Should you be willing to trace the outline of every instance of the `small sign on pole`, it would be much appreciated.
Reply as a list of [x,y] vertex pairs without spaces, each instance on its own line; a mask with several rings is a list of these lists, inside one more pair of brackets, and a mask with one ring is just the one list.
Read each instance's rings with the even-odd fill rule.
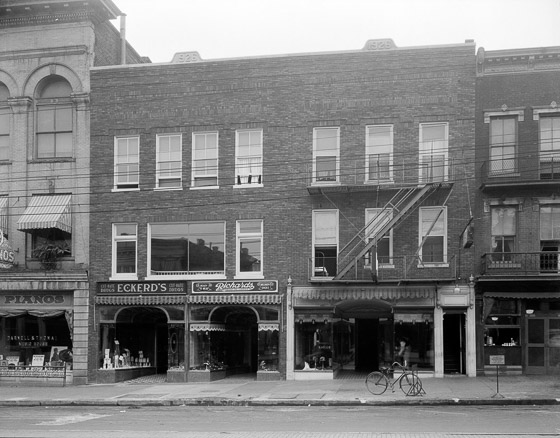
[[505,365],[505,355],[490,355],[489,357],[489,361],[490,365],[496,365],[496,394],[492,397],[503,397],[499,392],[499,366],[501,365]]

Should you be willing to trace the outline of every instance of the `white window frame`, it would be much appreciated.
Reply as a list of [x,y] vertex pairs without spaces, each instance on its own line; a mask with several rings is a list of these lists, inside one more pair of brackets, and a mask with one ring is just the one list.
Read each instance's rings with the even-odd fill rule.
[[[216,130],[211,132],[193,132],[192,137],[192,166],[191,189],[203,189],[216,188],[219,186],[218,179],[219,151],[219,134]],[[208,154],[208,150],[206,146],[208,142],[207,140],[209,136],[215,136],[216,140],[216,158],[207,158]],[[196,158],[196,146],[198,137],[204,137],[204,158]],[[216,184],[208,185],[197,185],[197,178],[203,179],[212,177],[216,179]],[[211,160],[215,160],[215,166],[205,166],[201,169],[203,173],[199,174],[197,173],[201,171],[197,167],[196,163],[199,161],[209,161]]]
[[[504,115],[490,117],[489,122],[489,171],[488,175],[493,176],[511,175],[517,173],[518,139],[518,119],[517,115],[506,114]],[[514,142],[495,142],[492,140],[494,135],[495,123],[504,120],[510,120],[513,122],[514,130]],[[510,157],[508,154],[504,154],[503,150],[507,148],[513,148],[513,156]],[[502,151],[499,155],[493,156],[493,151],[501,149]],[[501,163],[498,169],[495,163],[496,163]],[[507,162],[511,162],[512,163],[508,166]]]
[[434,206],[432,207],[419,207],[419,225],[418,232],[419,236],[418,243],[419,247],[421,245],[424,237],[423,232],[423,217],[425,211],[434,210],[437,212],[443,209],[442,214],[438,220],[442,220],[441,217],[443,217],[443,232],[439,234],[433,234],[436,226],[435,224],[428,236],[434,237],[443,236],[443,257],[441,262],[425,262],[423,256],[423,245],[419,253],[419,258],[420,256],[418,267],[426,266],[435,267],[448,267],[448,256],[447,252],[448,236],[448,223],[447,206]]
[[[136,280],[138,277],[138,223],[114,223],[112,226],[112,271],[111,280]],[[121,242],[135,242],[135,273],[117,273],[117,244]],[[117,228],[120,226],[133,226],[135,227],[135,235],[131,235],[121,236],[117,235]]]
[[[176,190],[182,188],[182,134],[156,134],[156,189],[165,190]],[[170,158],[171,152],[166,153],[165,159],[163,159],[163,155],[161,149],[161,140],[165,138],[169,139],[170,145],[173,139],[178,139],[179,143],[179,160],[173,160]],[[167,164],[178,163],[178,169],[171,170],[169,169],[162,170],[162,164]],[[163,186],[160,184],[164,181],[177,181],[178,179],[177,185],[171,186]],[[172,174],[177,172],[179,176],[161,176],[165,174]]]
[[[241,129],[236,131],[235,160],[235,180],[234,187],[263,187],[263,129]],[[251,153],[247,155],[241,156],[239,151],[240,147],[240,134],[249,134],[252,139],[253,134],[260,136],[260,143],[259,141],[260,151],[257,153]],[[253,160],[260,161],[260,164],[248,164],[242,163],[242,160]]]
[[[393,220],[393,211],[391,210],[380,208],[367,208],[365,211],[365,223],[366,225],[365,236],[367,243],[374,236],[378,229],[384,226],[389,221]],[[389,263],[379,263],[379,267],[394,267],[393,254],[393,227],[382,239],[386,239],[389,240]],[[374,266],[371,252],[366,262],[366,266]],[[374,220],[371,225],[367,226],[372,220]]]
[[[370,125],[366,126],[366,138],[365,142],[366,148],[365,153],[366,183],[393,183],[393,150],[394,146],[393,125],[387,124],[381,125]],[[374,179],[372,170],[370,166],[371,162],[370,157],[373,155],[389,155],[388,166],[389,166],[388,173],[388,178],[378,178]],[[372,137],[373,131],[378,130],[389,130],[388,144],[374,144]]]
[[[446,122],[428,122],[428,123],[419,123],[419,181],[423,183],[448,181],[448,160],[449,138],[449,124]],[[424,129],[427,128],[441,126],[444,128],[444,138],[442,141],[441,148],[438,146],[434,152],[434,141],[424,141]],[[435,168],[434,164],[433,157],[439,157],[443,156],[443,176],[439,177],[424,178],[423,173],[423,168],[431,169]],[[424,161],[428,161],[428,163],[424,165]]]
[[[340,127],[317,127],[313,129],[313,154],[312,183],[319,185],[327,185],[340,184]],[[320,179],[324,178],[317,175],[317,157],[330,157],[334,155],[335,161],[335,174],[334,179],[322,180]],[[336,138],[336,150],[334,154],[327,151],[318,150],[319,135],[317,134],[321,131],[331,131],[333,136]]]
[[[240,220],[236,221],[236,279],[254,278],[263,279],[264,254],[263,235],[263,219],[250,219],[248,220]],[[241,267],[240,265],[241,259],[240,244],[246,241],[255,241],[253,240],[260,239],[260,255],[261,253],[260,267],[260,271],[241,271]],[[260,222],[260,232],[241,232],[242,224],[247,222]]]
[[[114,186],[113,191],[128,191],[139,190],[139,177],[140,173],[139,169],[140,161],[140,136],[123,136],[121,137],[115,137],[114,144]],[[125,141],[130,142],[135,140],[137,143],[138,152],[136,156],[138,161],[128,160],[119,162],[118,149],[119,145],[119,141]],[[138,168],[138,172],[125,172],[129,179],[126,183],[118,183],[119,171],[118,172],[119,166],[128,166],[136,164]],[[136,176],[136,180],[130,177]],[[132,155],[127,154],[127,158]],[[120,187],[122,186],[131,186],[129,187]]]
[[545,139],[549,146],[543,150],[543,145],[546,144],[543,138],[543,120],[550,121],[552,125],[555,121],[560,122],[560,112],[556,112],[544,117],[539,117],[539,176],[545,174],[543,171],[543,164],[550,164],[551,173],[552,175],[552,170],[557,169],[553,174],[560,174],[560,128],[555,130],[553,126],[550,131],[550,138]]
[[[319,276],[323,278],[323,275],[318,273],[315,268],[315,257],[316,247],[326,246],[331,247],[336,249],[336,253],[338,256],[339,244],[339,209],[321,209],[321,210],[312,210],[312,250],[311,277],[317,277]],[[317,224],[326,222],[318,218],[321,216],[326,216],[328,215],[334,215],[335,225],[335,229],[334,236],[332,236],[332,241],[328,242],[317,242]],[[331,273],[325,278],[330,278],[334,277],[333,273]]]

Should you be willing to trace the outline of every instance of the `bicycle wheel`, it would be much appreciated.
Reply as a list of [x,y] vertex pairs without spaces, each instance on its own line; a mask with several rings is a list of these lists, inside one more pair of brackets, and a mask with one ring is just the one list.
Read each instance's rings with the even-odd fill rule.
[[419,395],[422,390],[422,384],[420,379],[416,376],[409,372],[406,372],[400,379],[399,385],[401,389],[405,394],[405,395],[409,395],[414,396]]
[[389,383],[387,377],[382,373],[378,371],[374,371],[369,374],[366,379],[366,387],[372,394],[376,395],[380,395],[384,393],[387,389]]

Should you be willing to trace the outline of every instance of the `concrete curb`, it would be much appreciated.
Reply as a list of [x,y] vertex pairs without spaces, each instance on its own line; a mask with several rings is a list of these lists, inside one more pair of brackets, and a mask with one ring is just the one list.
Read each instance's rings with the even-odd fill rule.
[[249,399],[238,400],[234,399],[212,397],[214,398],[180,399],[148,399],[136,400],[124,399],[120,400],[116,399],[82,400],[57,399],[49,400],[0,400],[0,407],[71,407],[75,406],[106,407],[116,406],[125,407],[167,407],[190,406],[240,406],[244,407],[287,406],[314,407],[344,406],[348,407],[381,406],[474,406],[479,405],[483,406],[496,405],[560,405],[560,399],[553,398],[513,399],[502,398],[496,399],[414,399],[392,400],[317,400]]

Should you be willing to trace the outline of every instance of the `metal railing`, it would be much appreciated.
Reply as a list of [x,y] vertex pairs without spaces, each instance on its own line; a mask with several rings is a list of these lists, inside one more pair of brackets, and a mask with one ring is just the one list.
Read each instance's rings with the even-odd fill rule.
[[487,276],[547,276],[560,274],[560,252],[550,251],[545,251],[541,252],[502,252],[486,253],[481,256],[481,274]]

